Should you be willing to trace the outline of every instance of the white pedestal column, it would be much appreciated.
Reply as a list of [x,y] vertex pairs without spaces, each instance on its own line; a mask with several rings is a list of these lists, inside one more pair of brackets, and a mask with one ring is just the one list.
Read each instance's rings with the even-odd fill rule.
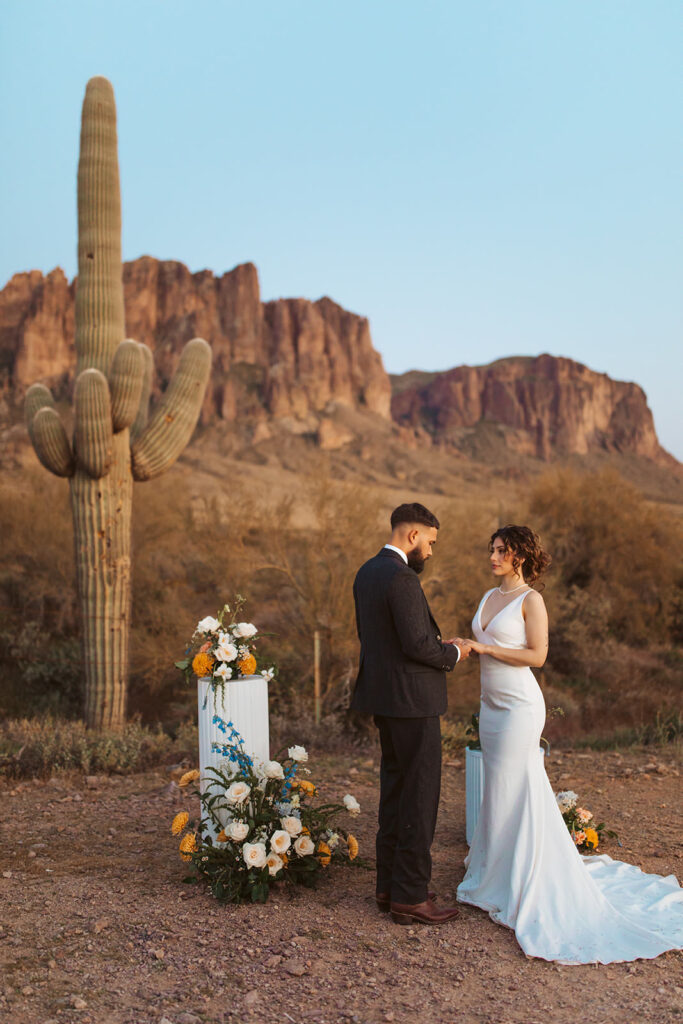
[[263,761],[270,760],[268,701],[268,684],[265,678],[259,675],[241,677],[228,681],[222,687],[214,688],[209,677],[198,679],[198,715],[200,790],[203,793],[212,776],[205,776],[206,767],[219,768],[225,759],[224,753],[212,749],[214,741],[222,746],[230,743],[230,739],[213,721],[216,714],[226,723],[230,722],[242,738],[244,751],[250,756]]

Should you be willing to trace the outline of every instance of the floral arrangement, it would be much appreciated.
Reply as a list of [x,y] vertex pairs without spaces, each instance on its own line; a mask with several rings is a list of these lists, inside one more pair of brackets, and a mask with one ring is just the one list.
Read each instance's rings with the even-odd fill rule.
[[[238,594],[232,607],[226,603],[216,616],[207,616],[198,622],[183,659],[174,664],[184,673],[189,683],[193,675],[199,678],[210,678],[213,685],[222,687],[231,679],[255,674],[257,669],[255,649],[259,639],[257,627],[252,622],[236,621],[246,600]],[[276,672],[273,667],[260,670],[260,674],[270,682]]]
[[[331,823],[338,814],[345,812],[352,816],[360,814],[359,802],[348,793],[340,803],[316,804],[317,786],[302,775],[311,774],[305,766],[309,756],[302,746],[291,746],[283,760],[259,762],[245,753],[241,737],[232,724],[214,715],[214,722],[226,736],[226,743],[212,745],[225,759],[219,768],[207,768],[201,791],[195,790],[201,801],[201,819],[196,828],[185,811],[176,814],[171,826],[172,835],[181,837],[179,848],[181,859],[193,864],[197,874],[185,880],[196,882],[203,877],[218,901],[237,903],[245,901],[265,902],[274,883],[288,881],[313,887],[319,873],[333,862],[349,863],[357,859],[359,843],[352,834]],[[186,787],[200,779],[200,772],[196,769],[183,774],[178,786]]]
[[556,800],[564,820],[575,844],[579,851],[588,853],[596,850],[603,835],[617,839],[617,833],[606,829],[604,823],[595,823],[592,812],[577,805],[578,795],[572,791],[564,791],[556,794]]

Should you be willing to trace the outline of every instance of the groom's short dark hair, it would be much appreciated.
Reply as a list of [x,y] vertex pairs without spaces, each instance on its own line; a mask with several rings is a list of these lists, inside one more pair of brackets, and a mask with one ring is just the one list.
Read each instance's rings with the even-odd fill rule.
[[393,531],[400,523],[419,524],[439,529],[440,525],[439,521],[436,516],[420,503],[414,502],[402,504],[392,511],[390,523]]

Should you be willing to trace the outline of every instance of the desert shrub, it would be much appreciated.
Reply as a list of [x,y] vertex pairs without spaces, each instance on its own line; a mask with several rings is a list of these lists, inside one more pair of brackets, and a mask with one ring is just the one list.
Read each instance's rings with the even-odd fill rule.
[[169,757],[182,756],[192,737],[192,749],[196,751],[196,733],[180,731],[175,741],[160,729],[149,729],[136,720],[128,723],[120,733],[89,731],[81,721],[55,718],[50,715],[28,719],[9,719],[0,726],[0,772],[10,777],[49,777],[55,772],[75,770],[88,774],[110,773],[125,774],[142,770],[168,761]]

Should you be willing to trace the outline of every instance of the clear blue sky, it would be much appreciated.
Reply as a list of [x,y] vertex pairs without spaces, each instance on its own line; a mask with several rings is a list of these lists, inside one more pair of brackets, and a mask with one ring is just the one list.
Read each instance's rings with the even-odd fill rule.
[[80,110],[86,79],[97,73],[111,78],[117,96],[126,260],[145,253],[220,273],[247,259],[259,266],[263,298],[327,295],[370,318],[374,340],[390,372],[484,363],[508,354],[559,353],[645,387],[664,446],[683,459],[681,416],[682,257],[681,152],[683,5],[677,0],[487,0],[298,2],[294,0],[4,0],[0,47],[2,284],[17,270],[62,268],[75,274],[75,186]]

